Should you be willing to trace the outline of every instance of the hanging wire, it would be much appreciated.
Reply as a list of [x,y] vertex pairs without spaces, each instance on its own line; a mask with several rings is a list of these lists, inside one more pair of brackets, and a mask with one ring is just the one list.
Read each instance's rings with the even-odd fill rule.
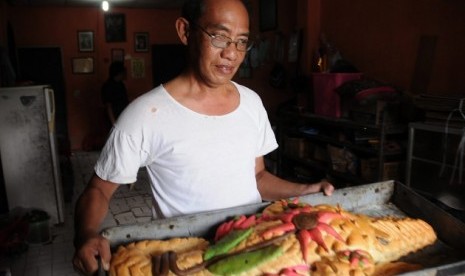
[[[465,147],[465,126],[462,129],[461,137],[455,156],[454,163],[450,180],[448,184],[452,185],[454,181],[457,168],[458,166],[459,170],[458,174],[459,176],[459,183],[462,183],[463,175],[463,163]],[[444,145],[443,158],[440,173],[439,173],[441,177],[444,173],[446,165],[448,140],[447,138],[449,130],[449,123],[453,115],[457,112],[461,115],[465,122],[465,115],[463,111],[465,97],[460,100],[459,108],[451,111],[448,116],[445,127],[445,140]]]

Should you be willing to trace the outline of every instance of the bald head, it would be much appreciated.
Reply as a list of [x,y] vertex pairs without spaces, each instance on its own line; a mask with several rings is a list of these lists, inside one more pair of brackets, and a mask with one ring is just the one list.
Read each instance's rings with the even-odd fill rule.
[[243,1],[239,0],[187,0],[184,4],[182,10],[182,16],[190,22],[196,24],[198,24],[199,19],[204,15],[206,11],[214,6],[219,5],[235,5],[240,4],[244,10],[248,18],[248,13]]

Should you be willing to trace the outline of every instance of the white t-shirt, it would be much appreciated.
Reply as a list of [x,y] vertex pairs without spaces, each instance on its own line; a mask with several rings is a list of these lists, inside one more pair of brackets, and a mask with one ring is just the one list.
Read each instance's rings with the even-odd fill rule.
[[240,104],[233,112],[220,116],[208,116],[193,111],[178,103],[162,86],[158,87],[139,97],[130,104],[118,119],[95,167],[96,174],[103,179],[114,183],[125,184],[135,182],[139,168],[145,166],[149,175],[154,198],[154,212],[156,217],[168,217],[261,202],[261,197],[258,191],[255,176],[255,159],[272,151],[278,146],[263,105],[258,95],[250,89],[235,83],[240,95]]

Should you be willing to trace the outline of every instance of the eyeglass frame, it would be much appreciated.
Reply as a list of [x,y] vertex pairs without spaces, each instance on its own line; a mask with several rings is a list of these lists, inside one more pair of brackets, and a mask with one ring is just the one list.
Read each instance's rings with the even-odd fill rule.
[[[193,23],[189,23],[191,24],[196,27],[197,27],[208,36],[210,37],[210,41],[211,45],[217,48],[223,49],[227,49],[231,44],[235,44],[236,48],[237,51],[242,52],[248,52],[253,46],[253,42],[250,42],[247,38],[247,42],[246,47],[243,51],[238,48],[238,43],[242,42],[240,40],[236,41],[233,41],[230,37],[222,35],[218,35],[212,34],[207,31],[202,27],[200,25]],[[226,43],[225,47],[222,47],[214,44],[214,42],[217,37],[221,37],[226,39],[228,41],[221,41],[222,43]],[[251,43],[250,44],[250,45],[247,44]]]

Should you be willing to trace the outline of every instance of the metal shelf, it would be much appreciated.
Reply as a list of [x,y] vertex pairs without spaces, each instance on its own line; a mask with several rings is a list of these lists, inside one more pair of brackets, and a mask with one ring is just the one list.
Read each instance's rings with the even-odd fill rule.
[[[385,148],[387,135],[403,135],[407,133],[407,125],[393,124],[387,124],[377,125],[366,123],[357,122],[346,118],[336,118],[321,116],[305,112],[287,111],[281,113],[282,117],[278,121],[278,137],[280,145],[284,146],[285,137],[292,137],[301,138],[305,140],[321,146],[330,145],[341,148],[345,148],[356,154],[359,158],[376,158],[378,161],[375,181],[380,181],[384,179],[384,164],[387,158],[392,160],[401,158],[405,155],[405,150],[388,150]],[[366,182],[361,176],[349,173],[343,173],[333,170],[330,163],[325,164],[306,158],[300,158],[296,156],[290,156],[280,150],[278,153],[278,174],[283,175],[284,162],[288,161],[317,170],[322,171],[336,178],[350,182],[354,184],[360,184]],[[377,146],[372,145],[367,142],[358,143],[355,136],[361,134],[357,138],[369,140],[376,140]],[[337,134],[349,134],[341,139]],[[315,133],[311,133],[312,128],[315,128]]]
[[406,130],[406,125],[393,124],[377,125],[365,123],[356,122],[346,118],[336,118],[321,116],[310,113],[302,113],[301,115],[303,119],[311,120],[316,123],[323,124],[330,126],[340,127],[354,129],[364,129],[378,132],[385,131],[386,134],[403,134]]

